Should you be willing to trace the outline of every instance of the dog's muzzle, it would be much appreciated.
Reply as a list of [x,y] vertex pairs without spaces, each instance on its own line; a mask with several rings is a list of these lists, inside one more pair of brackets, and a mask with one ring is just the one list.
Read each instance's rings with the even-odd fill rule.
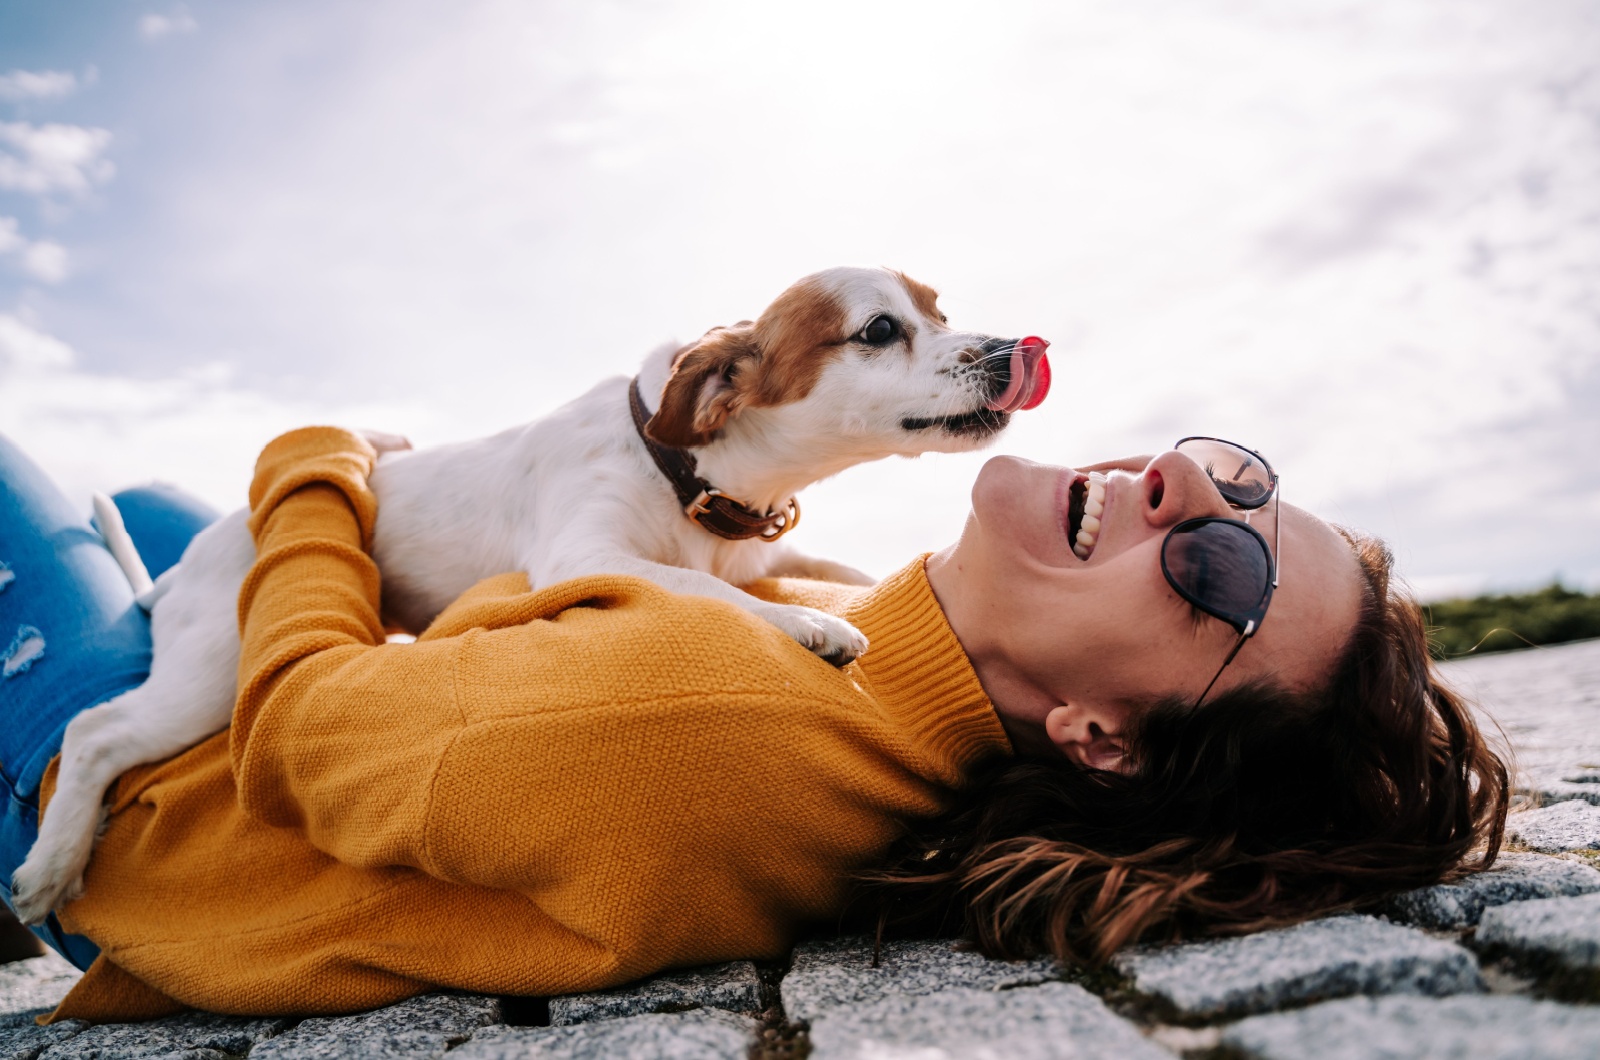
[[[1050,365],[1045,352],[1049,343],[1036,335],[1019,339],[991,339],[980,347],[985,359],[994,358],[994,376],[996,391],[985,406],[992,411],[1009,412],[1031,409],[1042,403],[1049,391],[1051,379]],[[1004,356],[1009,349],[1009,357]]]

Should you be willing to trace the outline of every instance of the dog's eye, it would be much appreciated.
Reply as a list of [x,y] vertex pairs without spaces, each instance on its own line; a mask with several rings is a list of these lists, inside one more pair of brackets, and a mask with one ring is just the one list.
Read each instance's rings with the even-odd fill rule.
[[858,338],[865,344],[877,346],[889,343],[899,335],[900,331],[898,323],[891,317],[884,315],[880,315],[873,318],[859,333]]

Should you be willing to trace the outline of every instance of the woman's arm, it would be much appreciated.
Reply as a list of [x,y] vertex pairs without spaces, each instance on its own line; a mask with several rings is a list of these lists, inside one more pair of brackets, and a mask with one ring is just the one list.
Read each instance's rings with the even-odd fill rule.
[[[314,844],[344,861],[360,864],[420,864],[413,840],[436,762],[457,724],[450,688],[451,642],[385,646],[379,615],[379,576],[367,552],[376,516],[376,501],[366,482],[377,454],[362,438],[333,428],[309,428],[277,438],[262,453],[252,487],[250,525],[259,553],[240,594],[241,636],[240,687],[229,741],[240,802],[245,812],[274,825],[303,829]],[[397,731],[414,738],[396,742]]]

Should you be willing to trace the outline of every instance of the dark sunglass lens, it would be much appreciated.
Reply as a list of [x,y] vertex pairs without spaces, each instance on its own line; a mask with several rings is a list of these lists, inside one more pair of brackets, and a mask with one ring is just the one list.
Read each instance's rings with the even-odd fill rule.
[[1237,507],[1247,509],[1259,508],[1270,497],[1272,489],[1271,472],[1260,459],[1250,452],[1230,443],[1212,439],[1192,438],[1180,442],[1176,448],[1203,468],[1226,501]]
[[1204,522],[1175,529],[1164,542],[1162,556],[1167,570],[1174,581],[1198,605],[1221,616],[1244,616],[1258,609],[1268,591],[1270,583],[1270,559],[1263,543],[1240,524],[1228,522]]

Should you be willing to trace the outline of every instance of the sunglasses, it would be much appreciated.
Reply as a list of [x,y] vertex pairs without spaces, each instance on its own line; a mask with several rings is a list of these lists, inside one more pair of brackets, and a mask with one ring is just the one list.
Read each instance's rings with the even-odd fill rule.
[[[1231,625],[1240,636],[1195,705],[1197,709],[1245,643],[1258,631],[1278,582],[1278,562],[1281,519],[1274,522],[1274,544],[1270,550],[1264,537],[1243,519],[1213,516],[1184,520],[1169,531],[1162,545],[1161,562],[1165,579],[1182,598],[1200,610]],[[1246,516],[1271,500],[1279,504],[1279,479],[1271,467],[1258,453],[1222,439],[1194,436],[1181,439],[1173,448],[1201,466],[1225,501]]]

